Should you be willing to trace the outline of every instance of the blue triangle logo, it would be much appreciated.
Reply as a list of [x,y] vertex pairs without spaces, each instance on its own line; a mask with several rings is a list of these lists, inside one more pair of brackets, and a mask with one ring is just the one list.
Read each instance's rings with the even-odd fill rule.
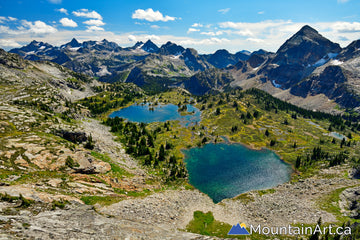
[[228,233],[228,235],[249,235],[251,234],[247,231],[246,226],[243,222],[240,226],[239,222],[237,225],[233,225],[232,227]]

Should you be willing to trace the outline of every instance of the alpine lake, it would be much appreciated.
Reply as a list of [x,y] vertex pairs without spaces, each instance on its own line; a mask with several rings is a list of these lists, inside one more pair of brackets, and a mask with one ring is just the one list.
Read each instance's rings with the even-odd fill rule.
[[[284,162],[273,152],[267,149],[255,150],[238,143],[221,142],[223,143],[211,143],[198,147],[182,150],[185,157],[184,161],[189,174],[189,181],[193,186],[209,196],[216,203],[227,198],[232,198],[242,193],[253,190],[259,190],[271,188],[290,180],[292,171],[291,165]],[[147,104],[134,104],[130,106],[111,113],[108,117],[120,117],[133,122],[143,123],[174,121],[179,120],[184,127],[188,127],[196,124],[201,121],[201,111],[188,103],[187,108],[187,112],[184,114],[179,113],[178,106],[172,104],[152,106],[151,107]]]

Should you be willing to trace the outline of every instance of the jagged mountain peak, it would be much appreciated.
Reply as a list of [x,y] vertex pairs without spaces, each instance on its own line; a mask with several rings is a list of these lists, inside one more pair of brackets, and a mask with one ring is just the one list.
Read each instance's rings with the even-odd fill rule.
[[72,44],[79,44],[79,43],[76,38],[71,38],[73,39],[69,42]]
[[82,45],[74,38],[67,44],[65,45],[72,47],[78,47]]
[[155,44],[149,39],[144,43],[147,44]]
[[196,49],[192,48],[186,48],[184,54],[184,55],[189,54],[193,55],[194,56],[198,56],[198,53]]
[[35,40],[32,41],[28,44],[31,45],[36,45],[40,43],[41,42],[39,42]]
[[356,40],[350,43],[346,48],[360,48],[360,39],[358,40]]
[[251,55],[257,54],[258,55],[265,55],[269,53],[271,53],[263,49],[259,49],[259,50],[252,52]]
[[34,40],[30,42],[27,46],[41,47],[42,46],[51,46],[50,44],[42,42],[43,41],[38,41]]
[[319,34],[317,30],[308,25],[306,25],[302,27],[295,35],[297,34],[300,35],[314,35]]
[[160,49],[159,48],[159,53],[165,55],[181,55],[184,51],[185,49],[181,46],[176,44],[169,41],[166,44],[162,45]]
[[170,42],[172,41],[167,41],[166,44],[162,45],[165,46],[175,44],[175,43]]
[[355,41],[354,41],[350,43],[347,47],[346,46],[340,54],[339,53],[338,59],[342,60],[340,61],[345,61],[351,59],[360,57],[360,39]]
[[320,34],[314,29],[307,25],[305,25],[295,34],[282,45],[277,52],[277,55],[274,61],[277,64],[300,64],[311,65],[318,61],[328,54],[333,53],[338,53],[341,51],[341,47],[336,43],[332,42]]
[[214,54],[229,54],[229,52],[225,49],[221,49],[217,50]]
[[237,54],[242,54],[247,55],[251,55],[251,52],[247,50],[242,50],[236,53]]
[[8,53],[4,50],[0,48],[0,64],[5,65],[11,68],[14,68],[21,69],[25,68],[26,64],[25,60],[21,58],[18,54]]
[[82,44],[78,42],[74,37],[71,41],[65,44],[60,46],[61,49],[66,48],[76,48],[81,46]]
[[18,54],[22,56],[25,56],[29,54],[33,54],[36,52],[46,50],[53,48],[53,46],[47,43],[41,42],[34,40],[29,43],[29,44],[24,46],[20,48],[15,48],[9,51],[9,52]]
[[147,52],[151,53],[155,53],[159,51],[159,47],[155,44],[149,39],[145,42],[146,43],[142,45],[141,49],[142,49]]
[[140,47],[145,44],[141,41],[137,41],[133,47],[131,48],[135,49]]
[[311,27],[307,25],[305,25],[296,33],[281,46],[277,52],[278,53],[287,51],[289,48],[298,46],[302,45],[307,42],[308,42],[307,47],[311,47],[311,43],[313,43],[319,46],[326,45],[324,46],[329,47],[333,48],[338,51],[341,50],[339,45],[335,43],[332,42],[318,33],[318,31]]

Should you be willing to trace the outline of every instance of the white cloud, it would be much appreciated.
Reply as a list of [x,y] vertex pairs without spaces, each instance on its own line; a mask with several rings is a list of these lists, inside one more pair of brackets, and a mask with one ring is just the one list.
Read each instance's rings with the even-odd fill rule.
[[188,39],[180,41],[180,44],[185,45],[208,45],[221,44],[230,42],[230,40],[225,38],[211,38],[209,39],[200,39],[202,40],[196,39]]
[[145,39],[149,39],[153,41],[159,41],[161,38],[159,36],[155,35],[147,35],[146,34]]
[[259,11],[258,14],[261,15],[265,13],[264,11]]
[[10,16],[8,17],[0,16],[0,23],[3,23],[7,21],[16,21],[19,19]]
[[21,45],[15,41],[14,40],[4,39],[0,39],[0,46],[3,48],[9,47],[12,48],[16,48],[21,47]]
[[59,4],[63,1],[61,0],[47,0],[51,3],[55,4]]
[[197,23],[195,23],[191,26],[194,27],[203,27],[203,24]]
[[194,28],[189,28],[187,32],[187,34],[189,34],[193,32],[197,32],[201,30]]
[[41,21],[30,22],[25,20],[23,20],[22,23],[25,28],[29,28],[28,29],[27,31],[34,34],[44,34],[53,33],[57,32],[57,29]]
[[218,36],[223,34],[223,31],[218,31],[216,32],[202,32],[199,34],[210,36]]
[[241,30],[250,28],[256,30],[264,29],[268,28],[272,28],[294,23],[290,20],[285,21],[283,20],[266,20],[268,21],[254,22],[256,23],[240,22],[223,22],[218,25],[223,28],[228,28],[239,29]]
[[76,22],[71,19],[67,18],[62,18],[59,22],[63,25],[61,26],[68,27],[77,27],[78,25]]
[[263,39],[253,38],[247,38],[246,41],[257,43],[261,43],[265,41]]
[[137,38],[133,35],[129,35],[128,38],[129,41],[132,42],[136,42],[137,40]]
[[155,11],[151,8],[149,8],[145,10],[141,9],[137,9],[132,15],[133,20],[134,19],[138,19],[145,20],[152,22],[157,21],[161,21],[165,22],[169,21],[173,21],[177,18],[176,17],[172,17],[167,15],[165,16],[160,12],[159,11]]
[[360,22],[334,22],[331,27],[338,32],[343,33],[360,32]]
[[[303,25],[309,25],[318,30],[320,34],[334,42],[338,42],[343,47],[347,46],[353,40],[360,39],[360,30],[358,22],[318,22],[314,23],[304,22],[295,22],[284,20],[277,20],[257,22],[224,22],[207,29],[205,25],[198,23],[197,27],[190,27],[201,31],[196,31],[197,33],[206,32],[210,34],[198,34],[182,36],[166,35],[148,35],[143,33],[125,32],[122,34],[116,34],[110,31],[106,31],[101,27],[93,25],[88,25],[86,30],[74,29],[67,29],[61,28],[56,31],[55,25],[38,21],[34,22],[20,21],[15,24],[11,24],[6,16],[4,23],[0,25],[0,39],[5,39],[11,41],[5,44],[27,44],[34,39],[52,44],[58,46],[65,43],[74,36],[80,41],[94,40],[99,41],[105,38],[110,41],[113,41],[124,47],[131,46],[137,41],[145,41],[150,39],[159,46],[169,41],[188,47],[195,48],[200,53],[206,53],[213,52],[222,48],[234,53],[244,49],[252,51],[262,48],[271,51],[276,51],[283,43],[300,29]],[[224,33],[220,37],[215,34],[220,31]],[[152,26],[148,22],[144,22],[146,26]]]
[[350,0],[337,0],[338,3],[345,3],[349,1]]
[[150,27],[154,29],[160,29],[161,27],[157,25],[151,25]]
[[292,31],[296,32],[298,29],[299,31],[298,24],[293,23],[291,20],[269,20],[265,21],[251,23],[247,22],[231,22],[231,21],[219,23],[220,28],[227,29],[229,30],[225,31],[229,34],[233,34],[242,36],[253,37],[258,37],[256,38],[263,37],[271,35],[277,32],[291,32],[290,28],[295,28],[297,29]]
[[87,9],[81,9],[77,11],[74,11],[72,12],[75,16],[80,17],[82,17],[89,18],[102,20],[103,19],[101,15],[95,11],[90,11]]
[[242,30],[229,32],[231,33],[242,36],[252,36],[254,35],[252,31],[249,29],[246,29]]
[[230,8],[224,8],[226,9],[221,9],[217,11],[221,13],[224,14],[225,14],[231,10]]
[[104,28],[103,28],[96,26],[88,26],[86,32],[93,32],[100,31],[104,31]]
[[100,26],[106,25],[105,24],[102,20],[96,19],[91,19],[89,20],[88,20],[84,22],[83,23],[87,25]]
[[60,9],[56,9],[56,11],[63,13],[67,15],[68,15],[68,13],[67,9],[61,8]]
[[1,34],[16,35],[23,33],[22,30],[23,30],[22,28],[18,30],[13,30],[11,29],[7,26],[0,25],[0,32]]

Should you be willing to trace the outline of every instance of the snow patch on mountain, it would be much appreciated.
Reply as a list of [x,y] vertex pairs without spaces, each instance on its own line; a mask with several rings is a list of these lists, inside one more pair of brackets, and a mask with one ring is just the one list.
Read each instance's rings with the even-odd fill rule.
[[178,52],[175,54],[174,55],[174,56],[178,56],[182,55],[182,52],[178,51],[180,52]]
[[68,49],[71,51],[76,51],[80,49],[82,47],[73,47]]
[[[181,55],[175,55],[177,56],[173,55],[169,57],[172,59],[179,59]],[[187,57],[184,61],[188,61]]]
[[277,84],[275,80],[272,80],[272,82],[274,86],[274,87],[279,88],[283,87],[279,84]]
[[325,64],[327,61],[327,60],[323,58],[319,60],[312,66],[319,67]]
[[137,45],[137,49],[143,49],[141,48],[145,45],[143,44],[142,44],[138,46]]
[[319,67],[325,64],[330,60],[336,58],[338,55],[338,53],[328,53],[328,54],[323,57],[323,58],[319,60],[314,64],[313,65],[313,66],[318,67]]
[[339,60],[333,60],[329,63],[332,65],[338,66],[339,65],[343,64],[343,62]]
[[35,51],[29,51],[31,52],[27,52],[26,55],[35,55]]
[[107,66],[100,66],[100,69],[97,73],[98,76],[102,77],[107,75],[111,75],[112,74],[108,71]]

